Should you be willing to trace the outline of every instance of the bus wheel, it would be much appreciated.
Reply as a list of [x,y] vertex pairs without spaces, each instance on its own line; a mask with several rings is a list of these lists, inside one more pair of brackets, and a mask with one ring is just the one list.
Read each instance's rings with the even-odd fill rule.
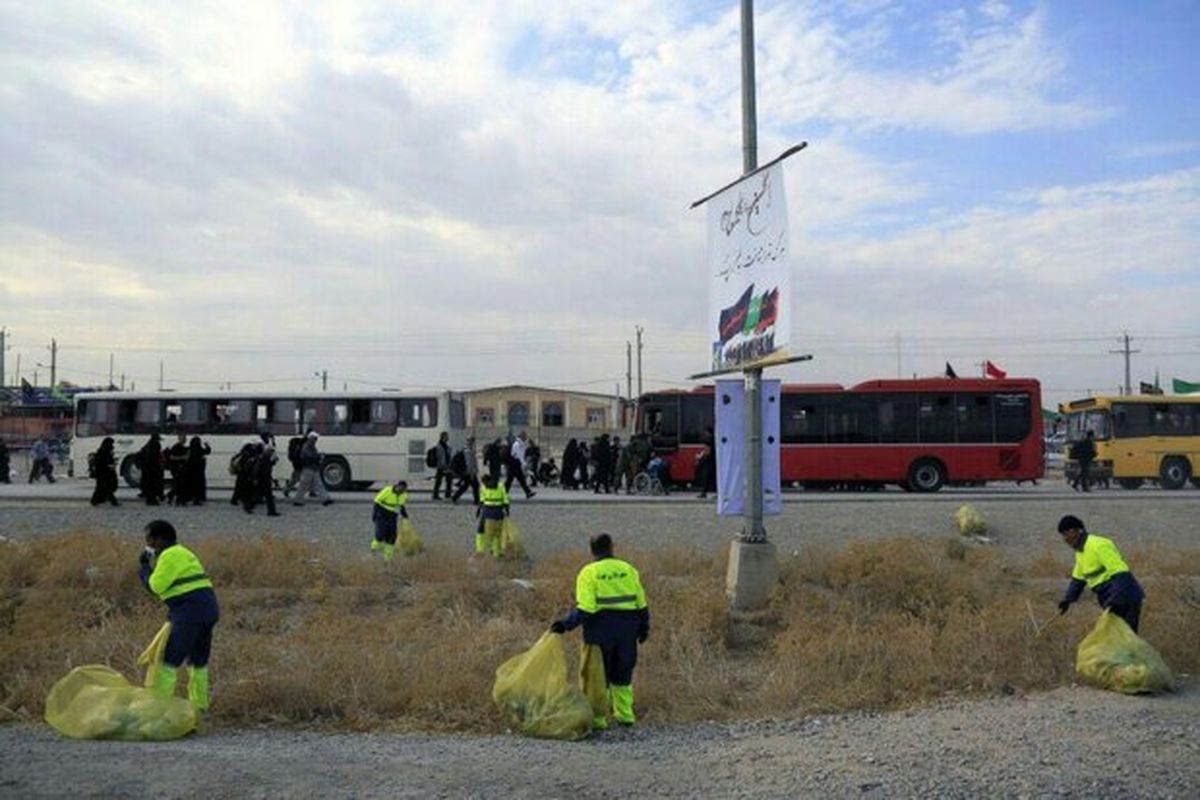
[[331,491],[346,491],[352,484],[350,467],[343,457],[337,456],[324,458],[321,468],[321,477],[327,489]]
[[1117,482],[1123,489],[1130,490],[1136,490],[1142,486],[1144,481],[1140,478],[1118,478]]
[[134,488],[140,488],[141,478],[141,470],[135,455],[129,455],[124,458],[121,464],[120,471],[122,477],[128,486]]
[[938,491],[946,481],[946,470],[940,461],[930,458],[916,460],[909,468],[907,482],[912,491],[925,493]]
[[1191,472],[1190,465],[1187,459],[1175,456],[1164,460],[1160,469],[1160,484],[1164,489],[1177,490],[1183,487],[1191,478]]

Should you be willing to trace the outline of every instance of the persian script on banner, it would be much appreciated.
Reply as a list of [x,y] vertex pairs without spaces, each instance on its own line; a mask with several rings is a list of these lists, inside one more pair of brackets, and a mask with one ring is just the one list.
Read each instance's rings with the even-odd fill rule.
[[788,348],[790,325],[790,278],[786,203],[781,164],[776,164],[739,182],[708,201],[708,264],[710,272],[709,328],[711,345],[711,369],[718,370],[747,366]]

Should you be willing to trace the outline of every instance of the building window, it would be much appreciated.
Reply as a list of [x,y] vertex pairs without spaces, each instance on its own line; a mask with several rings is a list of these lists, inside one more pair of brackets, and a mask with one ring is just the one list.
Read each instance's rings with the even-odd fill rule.
[[590,428],[602,428],[606,427],[606,409],[602,407],[590,407],[586,409],[586,425]]
[[542,425],[548,427],[562,427],[564,424],[564,411],[562,403],[553,402],[543,404],[542,409]]
[[475,414],[475,424],[482,426],[493,426],[495,423],[494,409],[490,408],[477,408]]
[[529,404],[525,402],[512,402],[508,404],[508,424],[511,426],[528,426],[529,422]]

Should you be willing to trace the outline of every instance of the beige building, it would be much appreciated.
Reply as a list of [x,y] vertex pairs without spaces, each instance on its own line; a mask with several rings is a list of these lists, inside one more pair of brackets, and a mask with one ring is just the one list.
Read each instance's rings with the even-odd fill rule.
[[570,438],[590,440],[604,433],[625,437],[632,427],[632,412],[625,412],[625,401],[618,396],[518,385],[511,385],[464,392],[467,427],[481,444],[491,439],[525,431],[542,449],[544,456],[552,453],[557,457]]

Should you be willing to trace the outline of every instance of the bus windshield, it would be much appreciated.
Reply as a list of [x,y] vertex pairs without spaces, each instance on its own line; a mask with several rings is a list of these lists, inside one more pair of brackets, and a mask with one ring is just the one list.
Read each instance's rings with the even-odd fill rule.
[[1108,410],[1102,410],[1094,409],[1085,411],[1069,413],[1066,419],[1066,433],[1067,441],[1072,442],[1084,440],[1089,429],[1092,433],[1095,440],[1108,440],[1111,436],[1111,425]]

